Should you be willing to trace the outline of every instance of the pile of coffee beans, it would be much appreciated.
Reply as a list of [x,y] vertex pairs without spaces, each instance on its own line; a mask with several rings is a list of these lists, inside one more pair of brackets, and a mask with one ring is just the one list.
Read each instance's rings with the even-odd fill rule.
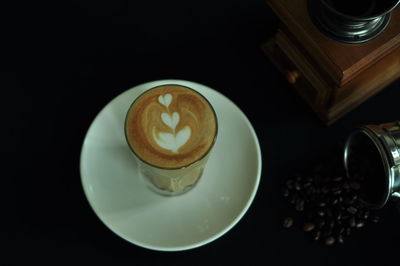
[[[340,169],[340,167],[326,167],[326,165],[319,164],[308,174],[295,176],[288,179],[285,183],[282,194],[300,215],[296,215],[300,221],[302,230],[310,235],[313,240],[320,241],[329,246],[335,243],[343,244],[346,238],[350,236],[353,231],[362,229],[369,223],[378,223],[379,217],[373,211],[365,206],[359,199],[359,192],[363,182],[363,177],[360,175],[353,179],[346,177]],[[283,222],[283,227],[290,228],[295,224],[293,217],[286,217]]]

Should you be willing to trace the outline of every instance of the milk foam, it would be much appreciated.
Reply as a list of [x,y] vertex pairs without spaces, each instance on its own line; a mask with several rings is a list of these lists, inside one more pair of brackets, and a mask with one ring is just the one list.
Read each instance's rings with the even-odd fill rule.
[[213,145],[217,131],[217,118],[214,111],[208,101],[201,95],[195,91],[189,88],[177,85],[163,85],[152,89],[144,93],[135,100],[128,112],[125,124],[126,135],[129,145],[138,157],[149,164],[165,168],[177,168],[189,165],[194,162],[205,156]]

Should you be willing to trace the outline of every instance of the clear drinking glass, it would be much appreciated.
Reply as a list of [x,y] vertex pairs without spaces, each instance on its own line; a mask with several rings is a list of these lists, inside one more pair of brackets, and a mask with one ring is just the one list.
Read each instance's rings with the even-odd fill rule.
[[[127,142],[136,159],[140,175],[152,190],[160,194],[169,196],[182,194],[192,189],[201,177],[217,137],[218,127],[217,117],[215,111],[208,100],[198,92],[185,86],[174,84],[168,84],[155,87],[148,90],[135,99],[128,110],[125,121],[125,134]],[[203,138],[207,146],[200,145]],[[210,127],[210,130],[205,130],[200,127]],[[191,139],[197,139],[200,144],[196,144],[197,142]],[[188,101],[190,97],[196,101]],[[185,162],[182,164],[176,163],[179,161]],[[208,118],[202,120],[203,116]]]

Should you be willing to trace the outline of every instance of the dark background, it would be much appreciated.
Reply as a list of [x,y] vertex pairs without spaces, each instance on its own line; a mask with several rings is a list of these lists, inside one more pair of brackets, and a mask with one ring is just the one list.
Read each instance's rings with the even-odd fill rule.
[[[291,211],[279,192],[285,179],[335,148],[354,127],[365,124],[376,124],[393,121],[400,118],[400,82],[396,82],[331,126],[326,128],[321,123],[263,54],[259,46],[274,35],[278,20],[263,0],[147,1],[143,0],[129,1],[116,0],[105,2],[87,1],[58,1],[54,3],[15,3],[2,7],[4,81],[3,106],[5,110],[7,153],[6,168],[12,167],[6,179],[11,181],[12,187],[4,182],[4,216],[9,223],[3,234],[7,248],[3,254],[11,256],[10,265],[41,263],[56,265],[146,265],[154,264],[287,265],[386,265],[399,263],[398,254],[400,250],[400,214],[391,205],[380,211],[381,222],[353,234],[345,244],[328,247],[313,242],[297,227],[288,230],[282,228],[282,219]],[[171,253],[147,250],[122,240],[103,225],[93,212],[85,198],[80,182],[79,165],[80,150],[86,132],[97,113],[112,99],[127,89],[144,82],[167,78],[190,80],[204,84],[219,91],[234,101],[248,117],[258,134],[263,157],[263,168],[260,186],[255,199],[247,214],[231,231],[208,245],[188,251]]]

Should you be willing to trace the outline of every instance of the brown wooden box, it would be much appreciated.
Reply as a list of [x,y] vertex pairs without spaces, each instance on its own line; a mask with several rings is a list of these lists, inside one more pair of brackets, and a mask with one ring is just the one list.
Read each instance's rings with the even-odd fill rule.
[[273,39],[263,45],[263,49],[272,61],[294,86],[296,90],[307,102],[318,115],[326,124],[330,124],[375,94],[400,76],[400,6],[392,12],[390,23],[383,33],[370,41],[360,44],[346,44],[329,39],[314,26],[308,14],[307,0],[267,0],[269,5],[281,21],[281,25]]

